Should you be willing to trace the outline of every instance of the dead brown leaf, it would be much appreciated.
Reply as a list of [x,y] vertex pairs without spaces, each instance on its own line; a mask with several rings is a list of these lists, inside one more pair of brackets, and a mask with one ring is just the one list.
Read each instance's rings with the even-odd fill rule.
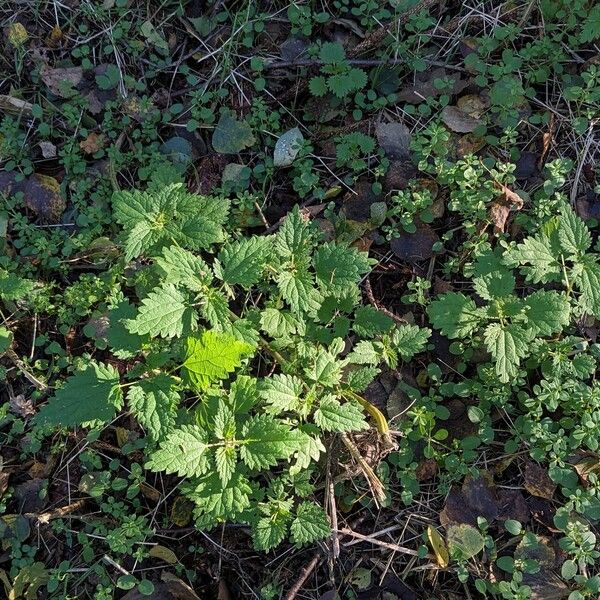
[[52,68],[47,66],[43,66],[40,71],[40,75],[42,80],[48,87],[53,94],[62,98],[70,98],[76,93],[74,89],[81,81],[83,77],[83,69],[80,67],[72,67]]
[[500,233],[505,231],[508,218],[511,211],[517,211],[522,209],[523,205],[523,199],[515,192],[511,190],[506,186],[499,184],[502,193],[492,201],[490,209],[490,218],[494,226],[495,231]]
[[524,477],[524,487],[531,495],[547,499],[548,500],[552,500],[557,486],[549,477],[547,470],[532,462],[526,462],[523,475]]
[[87,138],[79,143],[81,150],[86,154],[90,155],[94,154],[100,150],[104,147],[105,139],[105,135],[92,132],[86,137]]
[[484,123],[481,120],[473,117],[466,113],[456,106],[446,106],[441,112],[441,118],[445,125],[453,131],[459,133],[472,133],[478,127]]

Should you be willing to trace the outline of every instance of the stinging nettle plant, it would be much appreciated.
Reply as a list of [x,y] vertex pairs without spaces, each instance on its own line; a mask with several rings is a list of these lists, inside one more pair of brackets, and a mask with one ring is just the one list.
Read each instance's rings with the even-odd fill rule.
[[[449,292],[433,301],[428,308],[428,314],[434,327],[451,339],[470,340],[476,346],[483,346],[490,354],[495,365],[495,371],[500,381],[506,384],[517,376],[522,362],[530,355],[534,340],[559,335],[570,325],[573,316],[591,314],[600,319],[600,264],[596,253],[591,252],[592,239],[588,226],[565,204],[559,214],[542,225],[536,235],[527,237],[520,243],[513,243],[481,254],[465,274],[472,277],[473,288],[480,300],[479,304],[471,297],[459,292]],[[517,296],[514,270],[518,268],[526,283],[564,289],[540,289],[528,294]]]
[[194,502],[196,525],[205,529],[226,521],[251,524],[256,549],[269,550],[288,537],[298,545],[328,536],[330,524],[322,508],[311,500],[313,468],[325,451],[326,435],[363,431],[372,419],[387,444],[390,436],[386,420],[376,408],[360,396],[384,364],[392,368],[423,350],[430,331],[413,325],[398,325],[388,316],[361,301],[359,283],[373,265],[367,254],[349,246],[323,240],[320,231],[295,207],[274,235],[252,236],[227,231],[229,201],[223,197],[190,195],[181,182],[170,182],[159,172],[146,191],[120,191],[113,195],[114,218],[122,227],[123,254],[120,288],[108,302],[108,327],[102,341],[109,354],[102,360],[90,360],[65,381],[34,419],[39,428],[95,426],[111,422],[122,409],[134,415],[146,434],[147,469],[185,477],[181,490]]

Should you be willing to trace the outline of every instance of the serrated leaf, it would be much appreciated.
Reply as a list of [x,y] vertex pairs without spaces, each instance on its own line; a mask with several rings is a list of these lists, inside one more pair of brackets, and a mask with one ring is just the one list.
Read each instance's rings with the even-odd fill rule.
[[352,247],[347,247],[332,243],[327,243],[319,246],[314,255],[314,264],[317,282],[327,293],[336,296],[343,295],[352,287],[357,285],[363,275],[369,272],[370,264],[367,253],[361,252]]
[[160,336],[167,338],[182,336],[184,328],[184,323],[192,318],[192,309],[186,306],[185,297],[173,284],[166,284],[150,293],[142,302],[135,319],[127,321],[126,326],[129,332],[140,335]]
[[525,298],[526,306],[527,324],[528,328],[532,328],[535,334],[546,336],[562,331],[563,328],[569,325],[570,319],[570,304],[565,294],[552,291],[539,290],[531,294]]
[[290,468],[290,475],[294,476],[308,468],[313,461],[315,462],[319,460],[321,453],[324,453],[326,450],[320,438],[318,428],[311,424],[305,424],[299,428],[300,437],[299,438],[299,447],[295,454],[296,462]]
[[476,277],[473,280],[474,290],[480,297],[486,300],[490,300],[494,298],[502,298],[510,295],[514,292],[515,284],[515,277],[508,271],[499,269],[497,271]]
[[566,251],[571,256],[577,257],[584,254],[591,247],[591,235],[589,230],[581,218],[579,218],[570,207],[565,207],[561,212],[558,234],[562,250]]
[[427,328],[421,328],[415,325],[399,325],[394,331],[392,335],[392,341],[394,348],[403,360],[409,360],[424,348],[431,333],[431,330]]
[[129,261],[152,249],[164,236],[164,232],[162,228],[158,229],[149,222],[145,220],[137,223],[128,233],[125,244],[125,259]]
[[314,283],[312,275],[308,271],[300,270],[295,272],[287,271],[280,272],[277,278],[278,287],[284,299],[295,312],[308,312],[318,304],[315,294]]
[[355,318],[353,326],[354,331],[361,337],[373,337],[388,332],[392,329],[394,322],[392,318],[370,305],[367,305],[358,307],[355,313]]
[[531,330],[526,330],[519,326],[514,324],[510,324],[504,327],[498,323],[492,323],[485,328],[484,333],[484,340],[486,347],[493,357],[495,361],[495,369],[501,383],[507,383],[518,374],[518,367],[520,363],[520,359],[525,357],[529,352],[529,343],[533,336]]
[[302,502],[298,507],[296,511],[296,516],[290,527],[291,540],[294,544],[299,545],[309,544],[327,537],[331,534],[330,524],[326,514],[322,508],[311,502]]
[[289,517],[285,517],[278,515],[276,519],[270,516],[261,518],[253,529],[253,536],[254,546],[256,550],[266,552],[278,546],[283,540],[287,533],[289,525]]
[[250,506],[250,496],[252,489],[248,480],[241,472],[235,472],[225,487],[217,473],[212,473],[201,478],[186,495],[195,502],[196,508],[194,512],[197,526],[201,528],[209,528],[221,522],[228,521],[233,521]]
[[301,379],[293,375],[281,374],[277,374],[264,380],[261,384],[260,395],[268,404],[266,410],[274,414],[278,414],[287,411],[296,411],[300,412],[304,403],[302,399],[303,387],[303,383]]
[[226,114],[222,114],[213,133],[212,140],[212,146],[217,153],[224,154],[234,154],[254,145],[255,141],[251,126],[245,121],[239,121],[230,115]]
[[349,388],[355,392],[362,392],[372,383],[376,376],[380,373],[380,369],[372,366],[368,367],[363,367],[350,371],[347,377],[347,384]]
[[244,424],[241,437],[240,457],[250,469],[266,469],[277,464],[278,460],[287,459],[298,449],[300,436],[287,425],[271,416],[266,414],[261,414],[253,417]]
[[161,255],[155,258],[155,262],[161,273],[164,282],[183,285],[192,291],[203,291],[210,282],[212,278],[210,268],[201,258],[178,246],[172,246],[163,248]]
[[265,308],[261,314],[261,328],[269,337],[276,338],[287,337],[297,332],[300,324],[297,318],[288,311],[280,310],[273,308]]
[[550,240],[545,236],[539,236],[535,237],[529,237],[515,247],[510,249],[505,255],[504,260],[508,267],[512,267],[521,265],[527,281],[534,283],[539,283],[543,281],[550,281],[560,274],[560,265],[557,257],[551,246]]
[[154,194],[136,190],[127,191],[123,190],[114,193],[112,197],[113,215],[116,221],[126,228],[131,229],[138,223],[147,219],[149,215],[154,214],[162,209],[167,200],[164,195]]
[[312,245],[314,239],[313,226],[303,218],[297,206],[295,206],[285,219],[276,235],[275,247],[278,253],[282,258],[287,259],[306,255]]
[[320,97],[325,96],[328,92],[327,80],[322,76],[317,76],[311,78],[309,82],[309,90],[312,95],[316,97]]
[[360,406],[354,402],[348,401],[342,404],[335,398],[331,396],[327,396],[321,400],[318,408],[314,414],[314,422],[322,429],[326,431],[343,432],[360,431],[368,427],[364,415]]
[[329,387],[338,384],[341,380],[342,373],[341,368],[342,366],[335,356],[324,350],[319,350],[312,364],[303,370],[309,379],[324,386]]
[[291,165],[298,154],[302,143],[304,141],[304,137],[301,132],[296,126],[283,134],[277,140],[274,150],[273,163],[275,167],[283,167]]
[[584,261],[578,281],[582,296],[582,303],[596,318],[600,319],[600,264],[589,261]]
[[181,427],[170,432],[160,444],[159,448],[152,453],[146,467],[155,472],[163,471],[168,474],[175,473],[182,477],[198,477],[206,473],[209,469],[208,452],[210,447],[208,443],[208,434],[197,425],[182,425]]
[[227,299],[220,290],[213,287],[208,287],[205,291],[203,299],[203,304],[199,307],[199,311],[203,318],[206,319],[212,328],[222,331],[226,329],[231,323],[231,314]]
[[220,446],[215,451],[215,463],[217,471],[223,486],[227,485],[231,479],[235,471],[237,463],[237,453],[235,448],[230,446]]
[[382,361],[382,350],[380,342],[372,342],[364,339],[357,344],[347,358],[348,362],[352,364],[364,364],[376,366]]
[[272,248],[272,237],[261,236],[255,236],[236,241],[224,246],[218,256],[219,266],[217,274],[222,280],[231,285],[237,284],[248,287],[259,281],[269,258]]
[[35,417],[35,422],[40,425],[49,425],[67,427],[80,426],[95,422],[106,423],[113,419],[117,409],[122,406],[122,393],[119,384],[119,373],[113,365],[91,362],[82,370],[69,377],[61,388],[57,390],[54,395]]
[[184,375],[199,389],[204,389],[209,386],[211,382],[228,377],[228,375],[241,365],[242,357],[252,352],[253,348],[249,345],[236,339],[229,335],[206,330],[200,335],[189,336],[186,341],[186,350],[184,362],[182,366]]
[[175,390],[175,379],[164,374],[160,374],[150,379],[141,380],[129,389],[127,396],[128,405],[136,418],[147,430],[153,440],[159,440],[171,429],[175,422],[177,409],[180,399],[179,393]]
[[441,330],[441,333],[451,339],[469,336],[477,329],[481,320],[481,316],[473,300],[461,293],[450,292],[443,295],[431,303],[427,310],[427,312],[435,328]]
[[134,356],[141,351],[142,347],[149,339],[147,335],[140,335],[132,333],[126,328],[126,321],[136,318],[136,308],[125,299],[108,312],[109,326],[106,335],[107,343],[115,355],[121,358],[129,358]]
[[223,225],[229,211],[229,201],[223,198],[197,195],[188,193],[181,183],[173,183],[151,192],[116,192],[113,196],[113,208],[115,219],[124,227],[126,235],[126,257],[130,259],[144,253],[159,251],[163,246],[177,243],[191,249],[203,249],[224,239]]

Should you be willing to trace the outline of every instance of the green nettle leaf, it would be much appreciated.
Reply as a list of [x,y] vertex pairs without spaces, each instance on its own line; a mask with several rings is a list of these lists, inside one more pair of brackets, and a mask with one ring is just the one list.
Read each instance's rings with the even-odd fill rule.
[[168,474],[175,473],[183,477],[198,477],[206,473],[209,469],[208,452],[210,448],[207,433],[196,425],[183,425],[179,428],[171,431],[161,442],[159,448],[152,453],[146,467],[154,472],[163,471]]
[[319,460],[321,453],[325,452],[325,447],[321,441],[319,435],[320,433],[318,428],[311,424],[304,424],[299,429],[300,434],[298,451],[295,454],[296,462],[290,468],[290,475],[296,475],[309,467],[311,462]]
[[126,236],[125,249],[127,261],[144,253],[157,252],[165,245],[172,245],[174,241],[191,249],[204,249],[224,239],[223,225],[227,217],[230,201],[220,197],[195,195],[187,192],[182,183],[174,183],[151,192],[129,191],[114,192],[112,200],[115,219],[124,227]]
[[125,259],[129,261],[136,257],[140,256],[143,252],[152,249],[160,242],[164,235],[164,228],[156,224],[151,223],[147,221],[140,221],[129,231],[125,244]]
[[583,220],[578,217],[570,207],[565,207],[561,212],[558,235],[562,250],[566,251],[570,256],[575,257],[583,255],[590,247],[592,242],[590,232]]
[[306,256],[312,246],[315,235],[313,226],[308,221],[304,219],[300,213],[299,209],[296,205],[285,219],[282,225],[275,236],[275,248],[280,257],[284,259],[296,258]]
[[362,392],[369,386],[381,371],[375,367],[371,366],[367,367],[357,368],[349,372],[347,378],[347,384],[349,388],[355,392]]
[[314,421],[320,428],[326,431],[340,432],[359,431],[368,428],[362,409],[356,402],[348,401],[342,404],[333,396],[327,396],[321,400],[318,408],[314,414]]
[[319,299],[314,288],[314,283],[312,275],[306,270],[299,270],[294,272],[288,271],[283,271],[278,274],[277,280],[279,289],[283,298],[295,312],[308,312],[313,308],[317,308]]
[[353,326],[354,331],[362,337],[366,337],[371,338],[381,334],[389,332],[395,323],[392,318],[370,305],[366,305],[358,307],[355,313],[355,318]]
[[237,284],[248,287],[259,281],[272,251],[272,237],[264,237],[255,236],[233,242],[223,247],[218,256],[219,266],[216,273],[219,278],[231,285]]
[[274,414],[289,411],[302,413],[306,403],[302,400],[303,386],[302,380],[296,376],[284,374],[277,374],[263,380],[260,391],[260,395],[268,404],[266,410]]
[[194,318],[192,309],[186,305],[186,297],[172,284],[167,284],[156,289],[143,299],[136,318],[126,322],[126,327],[130,333],[141,335],[161,336],[167,338],[177,337],[181,336],[184,330],[184,325],[193,323]]
[[376,366],[382,361],[382,350],[380,342],[375,342],[364,340],[357,344],[347,358],[348,362],[352,364],[364,364]]
[[109,346],[117,357],[122,358],[129,358],[134,356],[141,351],[143,345],[148,342],[149,336],[146,335],[142,336],[129,332],[126,326],[127,321],[135,318],[137,310],[128,300],[124,300],[108,312],[109,326],[106,335],[107,341]]
[[235,448],[231,446],[221,446],[216,449],[215,454],[215,462],[217,470],[223,486],[226,486],[233,476],[237,465],[237,452]]
[[427,311],[434,327],[440,330],[442,334],[452,339],[470,336],[478,327],[481,321],[481,315],[472,299],[461,293],[450,292],[445,294],[430,304]]
[[122,393],[119,383],[119,373],[112,365],[94,362],[90,362],[85,368],[67,379],[65,383],[55,394],[36,416],[34,421],[39,425],[49,425],[67,427],[79,426],[99,422],[105,423],[111,421],[115,416],[117,409],[121,408],[123,401]]
[[298,545],[309,544],[329,536],[331,532],[329,521],[325,512],[321,507],[311,502],[302,502],[298,507],[296,511],[296,516],[290,527],[292,542]]
[[321,349],[318,352],[312,364],[305,369],[305,373],[309,379],[324,386],[329,387],[336,385],[341,381],[342,371],[342,366],[335,356],[326,351]]
[[560,331],[570,323],[570,305],[568,299],[565,294],[552,291],[540,290],[531,294],[525,298],[526,306],[527,326],[532,329],[536,335],[540,335],[547,336]]
[[223,485],[218,473],[212,473],[203,477],[195,483],[191,489],[187,491],[186,495],[197,504],[194,512],[197,526],[201,528],[209,528],[219,523],[227,521],[233,521],[250,506],[250,496],[252,488],[247,478],[241,472],[235,472],[227,484]]
[[523,270],[527,281],[534,283],[552,281],[561,275],[561,268],[558,258],[557,253],[553,251],[549,238],[543,234],[539,236],[529,237],[515,247],[505,253],[505,263],[510,267],[524,265]]
[[413,325],[399,325],[394,331],[392,335],[392,344],[402,359],[409,360],[424,348],[431,333],[430,329],[420,327]]
[[264,414],[254,416],[245,423],[242,431],[240,443],[240,457],[250,469],[265,469],[275,465],[280,460],[289,458],[299,447],[300,437],[297,431],[293,431],[289,426],[269,415]]
[[186,350],[184,362],[182,366],[184,375],[196,388],[201,390],[206,388],[214,381],[227,378],[241,363],[243,357],[252,353],[253,347],[236,339],[230,335],[211,331],[206,331],[199,335],[189,336],[186,341]]
[[207,320],[210,325],[214,328],[221,331],[225,330],[231,325],[231,313],[227,299],[220,290],[211,287],[206,290],[203,300],[203,304],[199,307],[199,311],[203,318]]
[[237,427],[235,416],[230,406],[221,401],[219,404],[214,420],[214,435],[217,439],[227,441],[232,441],[235,439]]
[[239,121],[228,114],[222,114],[212,136],[212,144],[215,151],[221,154],[235,154],[255,144],[256,140],[253,134],[251,126],[245,121]]
[[367,253],[361,252],[352,247],[346,247],[331,243],[327,243],[320,246],[314,254],[314,265],[318,284],[329,294],[336,295],[343,295],[347,293],[348,288],[357,285],[363,275],[370,271],[370,262]]
[[200,292],[205,290],[210,283],[212,276],[210,268],[201,258],[178,246],[163,247],[162,254],[155,258],[155,262],[161,273],[164,283],[180,284],[192,291]]
[[486,300],[491,300],[495,298],[502,298],[511,295],[514,291],[516,282],[514,276],[509,272],[505,270],[500,270],[473,278],[474,289],[477,294],[482,298]]
[[581,291],[581,297],[582,303],[595,317],[600,319],[600,264],[589,261],[583,261],[581,268],[581,272],[578,279],[578,284]]
[[253,529],[253,538],[255,549],[261,551],[268,551],[279,545],[283,540],[288,532],[290,519],[288,515],[277,514],[275,518],[271,516],[261,518]]
[[147,429],[150,436],[153,440],[159,440],[173,427],[180,398],[179,394],[175,388],[175,379],[164,374],[160,374],[150,379],[143,380],[130,388],[127,394],[127,400],[130,409],[140,423]]
[[301,327],[301,322],[293,315],[290,312],[273,308],[267,308],[262,311],[260,323],[262,331],[272,338],[278,338],[287,337],[297,332]]
[[518,374],[518,367],[520,363],[520,359],[525,357],[529,352],[529,344],[534,336],[532,330],[526,330],[519,326],[514,324],[503,326],[498,323],[492,323],[485,328],[484,333],[484,340],[486,347],[493,357],[496,365],[496,372],[501,382],[507,383]]

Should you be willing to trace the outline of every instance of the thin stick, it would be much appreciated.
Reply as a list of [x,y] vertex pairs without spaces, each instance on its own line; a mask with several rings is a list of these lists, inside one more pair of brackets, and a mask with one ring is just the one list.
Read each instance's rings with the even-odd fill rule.
[[6,349],[6,354],[11,361],[28,381],[35,387],[40,391],[44,392],[48,389],[48,385],[42,382],[35,377],[28,369],[24,362],[17,355],[12,348]]
[[292,587],[284,598],[284,600],[294,600],[304,584],[310,575],[314,570],[321,559],[320,554],[316,554],[306,566],[302,570],[298,579]]
[[355,532],[352,530],[346,528],[339,530],[339,533],[350,536],[375,545],[383,547],[390,550],[421,558],[434,558],[430,555],[426,555],[425,557],[420,556],[418,552],[412,549],[401,546],[397,544],[386,542]]

